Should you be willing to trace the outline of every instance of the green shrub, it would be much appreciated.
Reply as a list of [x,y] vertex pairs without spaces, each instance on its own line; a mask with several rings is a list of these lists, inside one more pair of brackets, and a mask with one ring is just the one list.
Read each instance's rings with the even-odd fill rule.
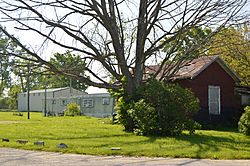
[[125,130],[125,131],[132,132],[134,130],[134,126],[135,128],[133,113],[132,115],[131,108],[134,106],[128,100],[126,101],[124,97],[120,97],[117,101],[115,106],[116,114],[117,112],[116,119],[116,123],[122,124],[124,126]]
[[[171,135],[179,135],[183,130],[187,130],[192,134],[197,126],[199,126],[196,122],[192,120],[193,115],[199,110],[199,101],[190,90],[182,88],[179,85],[162,83],[156,80],[152,80],[141,87],[138,91],[137,96],[141,96],[151,107],[155,108],[154,115],[154,122],[149,122],[152,124],[147,126],[152,129],[144,130],[147,132],[141,131],[145,134]],[[152,110],[145,109],[145,111],[150,111],[151,113],[143,113],[148,116],[152,113]],[[149,134],[148,131],[152,131]]]
[[245,107],[244,111],[245,109],[245,111],[242,115],[238,123],[239,132],[240,132],[247,136],[250,136],[250,106],[246,106],[248,107]]
[[80,106],[79,106],[75,103],[69,103],[68,105],[67,103],[66,109],[64,111],[64,116],[76,116],[80,115]]
[[116,104],[116,109],[118,116],[117,121],[124,125],[126,131],[133,131],[138,134],[147,135],[177,135],[181,134],[183,130],[188,130],[191,134],[196,130],[194,129],[201,126],[192,120],[193,115],[199,110],[199,101],[193,94],[190,90],[181,88],[180,86],[172,84],[166,84],[155,80],[151,80],[151,81],[140,87],[135,94],[131,99],[125,101],[123,97],[118,100]]
[[159,126],[157,122],[158,120],[157,112],[156,112],[155,108],[151,106],[144,101],[144,99],[142,99],[135,103],[133,109],[129,110],[131,113],[133,115],[136,126],[135,125],[136,131],[135,129],[136,134],[143,135],[149,135],[149,134],[153,135],[157,135],[158,130]]

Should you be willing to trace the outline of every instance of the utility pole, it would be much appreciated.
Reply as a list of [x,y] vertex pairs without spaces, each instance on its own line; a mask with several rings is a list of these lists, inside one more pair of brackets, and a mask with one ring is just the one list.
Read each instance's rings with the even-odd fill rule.
[[72,101],[72,78],[70,78],[70,104]]
[[70,78],[70,96],[72,96],[72,78]]
[[44,115],[46,118],[47,110],[47,79],[45,82],[45,96],[44,109]]
[[28,71],[27,76],[27,105],[28,119],[30,119],[30,64],[28,63],[27,67]]

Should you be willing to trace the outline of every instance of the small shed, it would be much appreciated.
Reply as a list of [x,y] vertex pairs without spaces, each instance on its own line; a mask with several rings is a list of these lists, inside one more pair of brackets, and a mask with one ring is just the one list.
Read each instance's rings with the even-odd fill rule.
[[[188,88],[192,90],[197,98],[199,99],[201,108],[194,118],[197,121],[203,124],[232,124],[232,122],[236,122],[240,115],[241,102],[241,98],[235,90],[235,86],[239,84],[240,80],[238,77],[222,59],[218,56],[207,56],[184,62],[182,66],[174,75],[170,77],[170,83],[176,83],[185,88]],[[149,76],[156,69],[160,66],[154,66],[149,68],[146,72],[145,78]],[[157,77],[161,78],[165,76],[161,72]],[[166,67],[166,71],[168,70]]]
[[227,65],[219,56],[212,56],[207,57],[202,57],[195,59],[187,64],[176,73],[174,81],[175,82],[186,88],[190,88],[199,99],[200,103],[201,109],[195,117],[198,122],[208,124],[232,124],[232,122],[236,122],[240,115],[241,100],[239,95],[235,92],[235,86],[239,84],[240,80],[238,77]]
[[241,104],[243,107],[249,105],[250,105],[250,86],[236,86],[236,91],[241,97]]

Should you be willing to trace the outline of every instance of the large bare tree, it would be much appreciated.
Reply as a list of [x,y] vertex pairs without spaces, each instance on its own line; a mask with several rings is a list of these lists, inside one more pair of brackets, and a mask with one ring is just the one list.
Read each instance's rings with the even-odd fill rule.
[[[45,66],[51,71],[77,79],[89,85],[104,88],[118,89],[122,87],[125,89],[126,94],[131,95],[136,88],[144,81],[144,68],[155,63],[160,66],[152,77],[164,73],[166,62],[173,62],[172,66],[176,69],[182,64],[182,58],[175,59],[175,53],[179,46],[178,41],[182,42],[182,34],[195,27],[210,27],[215,31],[211,35],[218,32],[221,28],[235,19],[240,19],[239,14],[247,0],[81,0],[0,0],[1,23],[0,30],[15,41],[21,48],[31,55],[31,61],[39,63]],[[42,40],[40,46],[44,47],[48,46],[53,47],[58,46],[74,52],[81,55],[81,58],[86,62],[85,71],[86,75],[78,75],[73,72],[68,72],[56,69],[52,64],[42,58],[42,52],[30,47],[28,43],[24,43],[17,39],[21,39],[22,31],[29,31],[40,35]],[[188,57],[191,51],[200,47],[205,44],[209,37],[197,44],[195,44],[184,53],[183,57]],[[14,26],[18,31],[20,36],[13,36],[8,27],[11,22],[15,22]],[[175,40],[174,44],[167,53],[160,52],[165,44]],[[100,65],[104,70],[101,73],[93,68]],[[30,59],[24,55],[14,55],[26,59]],[[175,70],[169,70],[166,74],[171,75]],[[112,78],[113,82],[107,79],[107,77]]]

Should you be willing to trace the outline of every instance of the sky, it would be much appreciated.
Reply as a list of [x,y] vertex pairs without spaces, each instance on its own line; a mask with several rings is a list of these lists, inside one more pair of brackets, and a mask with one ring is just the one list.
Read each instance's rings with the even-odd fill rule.
[[87,93],[89,94],[102,93],[108,93],[107,89],[94,87],[93,86],[89,86],[86,90]]
[[[33,48],[37,52],[41,52],[41,57],[46,60],[50,60],[48,59],[56,52],[63,53],[67,50],[65,49],[60,47],[50,46],[51,43],[49,43],[46,47],[42,48],[40,48],[41,44],[44,40],[41,36],[34,32],[30,31],[20,31],[15,28],[16,27],[17,27],[15,23],[7,22],[9,23],[1,23],[0,21],[0,24],[6,27],[9,32],[10,32],[17,37],[24,43],[28,45],[26,46]],[[136,4],[131,3],[129,4],[131,9],[128,9],[128,7],[124,6],[123,11],[122,11],[124,15],[137,15],[135,8],[135,6]],[[62,43],[68,43],[73,41],[70,41],[61,34],[58,35]],[[242,11],[250,11],[250,0],[248,0],[248,4],[244,7]],[[52,11],[46,11],[46,14],[49,15],[56,14]],[[3,16],[0,12],[0,20],[7,16]],[[78,21],[76,18],[75,21]],[[73,21],[75,20],[70,20]]]

